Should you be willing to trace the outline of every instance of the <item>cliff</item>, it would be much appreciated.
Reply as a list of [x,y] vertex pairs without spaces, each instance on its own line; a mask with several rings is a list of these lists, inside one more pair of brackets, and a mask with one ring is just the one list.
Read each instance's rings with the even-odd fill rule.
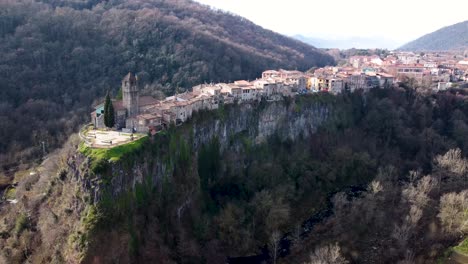
[[[157,185],[165,175],[173,175],[175,157],[169,157],[179,153],[170,153],[171,141],[176,139],[177,150],[174,152],[179,152],[180,144],[185,144],[189,145],[191,159],[195,160],[201,147],[209,144],[215,137],[219,142],[221,152],[228,147],[240,143],[233,140],[240,135],[255,144],[265,143],[268,138],[276,135],[282,140],[289,140],[294,141],[299,137],[306,138],[311,135],[333,115],[332,104],[335,99],[328,95],[319,95],[321,96],[301,97],[293,100],[289,98],[285,101],[252,103],[248,103],[232,106],[225,106],[213,112],[203,112],[196,114],[194,118],[180,127],[174,127],[168,131],[149,139],[147,144],[127,157],[123,158],[118,162],[97,161],[81,156],[77,156],[75,161],[71,165],[77,177],[83,177],[84,188],[91,191],[92,200],[97,203],[101,200],[103,193],[108,193],[114,198],[127,191],[135,188],[136,184],[142,184],[146,180],[150,180],[152,184]],[[93,162],[102,162],[106,164],[104,169],[98,168],[94,171],[87,165]],[[75,168],[85,168],[83,172]]]
[[[185,213],[192,211],[203,212],[205,207],[213,207],[213,201],[205,197],[211,193],[210,186],[224,177],[216,174],[225,175],[232,171],[245,171],[253,161],[245,160],[256,146],[262,146],[272,139],[282,142],[296,142],[308,138],[323,126],[335,126],[344,120],[343,116],[346,103],[336,107],[338,99],[332,95],[322,94],[293,98],[286,98],[282,101],[272,102],[249,103],[238,105],[221,106],[219,110],[196,113],[193,118],[181,126],[172,128],[146,140],[139,149],[124,154],[118,161],[111,162],[80,154],[70,161],[70,167],[76,177],[81,179],[83,189],[87,192],[93,204],[102,214],[99,222],[113,225],[127,221],[128,214],[152,214],[163,209],[163,219],[167,218],[180,223]],[[123,248],[121,253],[107,253],[103,256],[102,252],[111,252],[122,245],[112,243],[103,248],[102,239],[108,240],[108,231],[93,233],[101,228],[89,228],[90,236],[86,237],[90,242],[90,249],[84,249],[85,263],[98,255],[104,261],[110,261],[116,257],[123,259],[135,257]],[[140,226],[135,226],[134,238],[126,242],[130,245],[146,236],[148,231],[142,231]],[[234,254],[244,254],[248,252],[255,252],[255,246],[247,244],[250,248],[230,252]],[[154,200],[158,200],[157,209],[152,209]],[[231,160],[223,165],[219,163],[226,158]],[[132,245],[133,251],[140,246]],[[122,235],[113,238],[119,241]],[[232,189],[239,188],[231,186],[225,188]],[[166,195],[169,198],[158,198]]]

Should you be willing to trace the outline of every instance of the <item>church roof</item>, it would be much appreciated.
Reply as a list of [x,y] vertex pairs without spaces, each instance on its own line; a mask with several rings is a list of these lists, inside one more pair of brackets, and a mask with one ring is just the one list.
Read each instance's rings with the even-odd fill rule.
[[112,100],[113,108],[114,106],[114,111],[118,111],[125,110],[125,108],[123,104],[123,101],[121,100]]

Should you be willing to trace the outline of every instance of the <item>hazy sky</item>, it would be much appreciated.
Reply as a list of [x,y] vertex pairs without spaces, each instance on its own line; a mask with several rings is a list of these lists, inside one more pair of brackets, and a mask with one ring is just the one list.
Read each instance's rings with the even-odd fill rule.
[[442,27],[468,20],[468,0],[333,0],[284,0],[280,1],[274,0],[195,0],[202,3],[243,16],[261,26],[286,35],[300,34],[326,38],[355,36],[366,37],[383,37],[394,40],[400,43],[404,43],[436,30]]

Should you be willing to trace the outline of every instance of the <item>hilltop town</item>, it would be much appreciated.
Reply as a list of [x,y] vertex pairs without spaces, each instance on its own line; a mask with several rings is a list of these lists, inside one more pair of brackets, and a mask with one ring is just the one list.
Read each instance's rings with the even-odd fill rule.
[[416,85],[424,90],[438,91],[454,87],[462,87],[468,80],[468,60],[464,54],[453,52],[425,52],[427,53],[397,52],[391,52],[385,56],[351,56],[344,65],[349,67],[343,67],[337,71],[347,72],[353,69],[369,78],[381,74],[387,74],[395,77],[393,82],[401,82],[407,79],[413,79]]
[[[122,90],[123,100],[112,100],[115,113],[115,128],[128,133],[156,133],[166,128],[172,123],[178,125],[186,121],[197,111],[217,109],[220,104],[229,104],[258,101],[264,99],[268,101],[275,101],[301,94],[319,92],[328,92],[334,94],[338,94],[346,90],[352,92],[359,89],[365,91],[376,88],[389,88],[405,80],[414,80],[415,84],[430,90],[438,91],[447,89],[455,85],[463,85],[468,79],[468,60],[455,61],[450,53],[442,53],[416,54],[409,52],[390,53],[385,59],[376,55],[370,56],[351,56],[343,66],[336,67],[332,66],[316,69],[312,72],[302,72],[294,70],[268,70],[263,72],[261,78],[252,81],[240,80],[230,83],[202,84],[193,87],[192,91],[174,95],[161,100],[148,96],[140,96],[138,86],[138,78],[130,72],[122,81]],[[92,122],[95,128],[104,128],[104,103],[97,105],[91,114]]]

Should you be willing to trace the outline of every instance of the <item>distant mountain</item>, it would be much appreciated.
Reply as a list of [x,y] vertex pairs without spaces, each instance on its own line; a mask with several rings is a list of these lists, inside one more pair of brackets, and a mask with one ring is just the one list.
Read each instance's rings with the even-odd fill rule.
[[399,46],[395,41],[382,38],[373,38],[355,37],[332,39],[326,39],[322,38],[310,37],[302,35],[294,35],[293,37],[303,42],[314,46],[320,48],[333,48],[344,49],[359,48],[363,49],[382,48],[393,49]]
[[[42,156],[41,142],[46,143],[49,150],[61,145],[70,133],[87,120],[89,108],[93,101],[101,98],[108,89],[115,95],[124,75],[130,71],[138,74],[140,83],[149,94],[172,94],[176,88],[188,89],[197,84],[205,82],[232,81],[242,79],[253,79],[259,76],[263,70],[279,68],[305,70],[315,66],[334,64],[333,58],[316,48],[291,38],[263,28],[242,17],[216,10],[189,0],[170,1],[166,0],[17,0],[13,1],[0,1],[0,124],[0,167],[8,168],[7,164],[20,161],[20,157]],[[18,154],[26,149],[25,155]]]
[[457,50],[468,49],[468,20],[463,22],[442,28],[432,33],[423,36],[415,40],[410,42],[399,48],[399,50],[408,51],[436,51],[453,50]]

